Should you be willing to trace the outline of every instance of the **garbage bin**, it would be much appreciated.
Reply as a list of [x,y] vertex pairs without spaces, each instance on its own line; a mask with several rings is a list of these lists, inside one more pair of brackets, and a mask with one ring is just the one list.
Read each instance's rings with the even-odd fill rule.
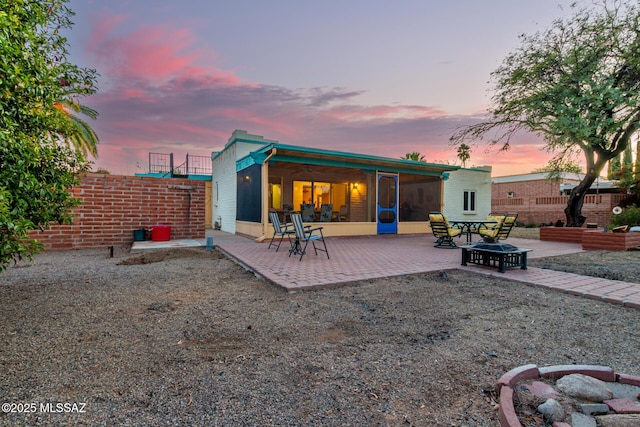
[[146,230],[144,229],[138,229],[134,230],[134,241],[143,241],[145,240],[145,236]]
[[152,227],[152,231],[151,235],[152,241],[170,241],[171,227],[170,225],[156,225]]

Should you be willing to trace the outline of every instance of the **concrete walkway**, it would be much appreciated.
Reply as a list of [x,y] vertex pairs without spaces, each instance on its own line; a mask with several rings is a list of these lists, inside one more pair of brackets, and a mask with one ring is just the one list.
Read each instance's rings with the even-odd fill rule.
[[[269,240],[258,244],[252,239],[208,229],[207,236],[213,237],[214,246],[257,275],[291,292],[313,288],[333,286],[363,280],[427,272],[457,269],[514,280],[571,294],[640,309],[640,283],[633,283],[603,279],[530,267],[526,270],[510,269],[501,274],[494,268],[469,265],[461,267],[461,251],[457,249],[439,249],[433,247],[433,237],[429,235],[389,235],[341,238],[328,238],[327,243],[330,259],[321,251],[316,256],[311,248],[300,262],[298,256],[289,256],[289,244],[285,238],[277,254],[274,247],[267,249]],[[551,242],[529,239],[510,238],[505,242],[518,247],[533,249],[528,255],[529,259],[582,252],[581,244]],[[200,243],[204,245],[205,240],[201,238]]]

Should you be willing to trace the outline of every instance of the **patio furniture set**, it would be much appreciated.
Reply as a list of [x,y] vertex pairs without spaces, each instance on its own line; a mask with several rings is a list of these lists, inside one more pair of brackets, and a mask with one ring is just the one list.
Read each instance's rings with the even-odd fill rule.
[[[484,219],[471,219],[449,220],[440,212],[430,212],[429,220],[433,234],[437,238],[435,247],[442,248],[458,248],[453,239],[465,234],[467,245],[461,246],[462,265],[466,267],[468,263],[498,268],[499,272],[504,273],[507,268],[516,268],[527,269],[527,254],[532,249],[518,248],[512,245],[500,243],[500,240],[507,239],[517,219],[517,214],[511,213],[497,215],[493,214]],[[474,244],[472,240],[473,233],[479,235],[483,240]]]
[[[291,223],[282,223],[277,212],[273,210],[268,213],[274,229],[274,234],[268,247],[268,250],[272,245],[276,247],[276,252],[278,251],[281,244],[286,236],[290,244],[289,255],[300,255],[300,262],[306,253],[307,245],[311,242],[316,256],[319,251],[325,252],[329,260],[329,255],[323,233],[323,226],[314,227],[304,224],[302,214],[295,211],[289,213],[291,221]],[[322,243],[323,248],[316,246],[316,242]],[[275,243],[276,237],[280,237],[279,242]]]
[[[433,234],[436,238],[435,248],[462,248],[462,265],[475,264],[493,267],[497,268],[499,272],[504,273],[507,268],[519,267],[523,269],[527,269],[527,253],[532,250],[498,242],[507,238],[517,219],[517,214],[491,215],[484,220],[473,220],[467,219],[450,221],[440,212],[430,212],[429,220]],[[268,247],[275,246],[277,253],[286,236],[289,243],[289,256],[298,255],[301,262],[306,252],[310,242],[317,256],[318,251],[325,252],[329,260],[330,258],[326,244],[322,226],[313,226],[304,223],[304,216],[301,212],[293,211],[289,213],[291,223],[281,222],[278,211],[270,210],[269,217],[274,229],[274,233]],[[465,234],[467,245],[458,247],[452,238]],[[483,240],[473,244],[472,239],[473,233],[481,236]]]

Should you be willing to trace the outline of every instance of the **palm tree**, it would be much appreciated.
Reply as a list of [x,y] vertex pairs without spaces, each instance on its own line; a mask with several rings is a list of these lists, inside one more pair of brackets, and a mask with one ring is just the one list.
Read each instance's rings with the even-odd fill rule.
[[470,158],[470,147],[466,144],[462,143],[464,144],[460,144],[457,150],[457,157],[461,160],[462,166],[464,169],[466,167],[466,163]]
[[399,157],[402,159],[417,161],[426,162],[425,157],[426,156],[422,155],[418,152],[413,152],[411,153],[406,153],[404,157]]
[[95,132],[88,123],[78,117],[77,113],[83,114],[95,120],[98,115],[97,111],[89,107],[80,104],[71,98],[66,98],[55,103],[55,107],[62,112],[67,117],[71,124],[72,128],[72,133],[65,138],[67,143],[83,153],[86,158],[89,153],[96,159],[98,155],[97,150],[97,145],[99,142],[99,138]]

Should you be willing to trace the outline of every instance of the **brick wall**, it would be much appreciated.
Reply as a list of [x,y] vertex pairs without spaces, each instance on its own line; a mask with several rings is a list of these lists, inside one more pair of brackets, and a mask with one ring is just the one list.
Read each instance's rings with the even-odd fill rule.
[[32,235],[44,244],[47,249],[58,249],[81,248],[132,244],[135,229],[148,229],[154,225],[171,225],[171,239],[205,237],[205,181],[170,178],[159,178],[94,174],[88,174],[83,177],[81,184],[72,189],[73,196],[82,199],[83,204],[73,211],[74,217],[72,225],[54,225],[49,229],[42,232],[33,232]]
[[[492,212],[518,212],[518,221],[528,224],[554,223],[558,220],[566,221],[564,210],[567,205],[568,196],[560,196],[560,182],[543,179],[541,180],[532,180],[519,182],[497,183],[492,183]],[[623,195],[617,194],[601,193],[603,194],[586,194],[582,214],[587,218],[586,223],[594,223],[604,227],[611,219],[611,209],[618,204]],[[564,180],[563,183],[578,183],[568,180]],[[512,197],[508,196],[511,191]]]

